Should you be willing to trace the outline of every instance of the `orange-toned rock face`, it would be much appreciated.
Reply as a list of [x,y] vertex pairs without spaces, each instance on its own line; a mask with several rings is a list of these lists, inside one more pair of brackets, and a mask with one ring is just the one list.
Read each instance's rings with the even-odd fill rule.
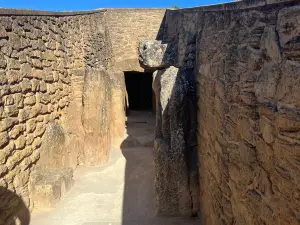
[[201,35],[198,39],[198,62],[199,72],[197,76],[199,83],[198,88],[199,154],[201,198],[201,203],[205,224],[298,224],[300,209],[299,193],[300,165],[298,161],[300,154],[300,107],[300,81],[299,46],[300,6],[283,8],[270,8],[266,11],[260,8],[247,11],[220,13],[207,13],[204,17]]
[[82,122],[85,135],[84,136],[84,148],[81,158],[83,165],[100,165],[105,163],[108,161],[109,153],[112,147],[119,147],[120,144],[124,136],[125,130],[124,94],[125,86],[124,77],[124,73],[112,73],[101,70],[91,70],[86,71],[83,94],[83,111]]
[[109,116],[110,104],[109,99],[110,93],[109,78],[105,71],[97,71],[90,70],[86,72],[83,95],[83,111],[82,120],[83,126],[85,133],[84,141],[83,162],[84,165],[98,165],[107,162],[108,158],[108,154],[110,146],[109,141]]
[[[299,24],[300,6],[296,3],[275,4],[270,0],[266,6],[264,0],[253,3],[244,1],[225,5],[221,5],[195,9],[185,9],[167,12],[165,28],[164,43],[174,43],[178,45],[176,65],[181,68],[191,65],[189,61],[195,60],[195,70],[197,82],[198,110],[198,145],[201,216],[206,224],[214,225],[225,224],[298,224],[300,209],[299,193],[300,187],[298,182],[300,177],[298,160],[300,149],[299,141],[300,123],[300,103]],[[195,57],[190,52],[197,53]]]
[[126,109],[125,104],[126,104],[125,99],[126,92],[125,87],[125,82],[124,73],[122,72],[109,72],[111,90],[110,93],[110,112],[109,119],[110,127],[110,139],[111,147],[119,149],[121,144],[124,139],[125,133],[125,121],[126,117],[125,112]]

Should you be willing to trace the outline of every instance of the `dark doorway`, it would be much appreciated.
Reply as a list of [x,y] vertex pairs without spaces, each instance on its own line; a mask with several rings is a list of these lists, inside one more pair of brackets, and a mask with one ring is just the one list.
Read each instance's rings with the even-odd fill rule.
[[131,71],[129,72],[125,72],[125,79],[126,87],[128,95],[129,107],[130,110],[152,110],[152,73],[144,72],[146,73],[138,72]]

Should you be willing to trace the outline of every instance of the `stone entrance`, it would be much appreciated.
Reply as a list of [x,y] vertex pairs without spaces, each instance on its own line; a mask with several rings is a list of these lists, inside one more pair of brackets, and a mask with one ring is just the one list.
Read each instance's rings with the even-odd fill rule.
[[[182,219],[166,220],[160,216],[189,218],[188,224],[228,225],[299,224],[300,217],[300,3],[295,0],[244,0],[230,3],[186,9],[109,9],[72,12],[55,12],[7,9],[0,9],[0,225],[30,224],[89,225],[105,224],[120,225],[168,225],[185,224]],[[46,214],[36,216],[30,212],[40,213],[54,207]],[[196,222],[197,215],[201,221]],[[149,112],[155,108],[155,113]]]
[[154,107],[155,103],[153,102],[152,91],[152,73],[150,72],[144,72],[146,73],[140,72],[130,71],[124,73],[128,100],[128,104],[129,110],[141,111],[149,111]]

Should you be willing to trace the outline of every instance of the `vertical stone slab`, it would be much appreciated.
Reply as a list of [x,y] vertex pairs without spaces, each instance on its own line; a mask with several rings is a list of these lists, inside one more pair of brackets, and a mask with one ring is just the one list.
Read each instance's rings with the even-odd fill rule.
[[[171,65],[177,65],[177,59],[178,45],[175,41],[170,43],[161,41],[150,40],[146,41],[142,41],[139,48],[140,60],[144,67],[154,69],[161,69],[154,73],[153,88],[156,100],[156,121],[155,144],[154,157],[155,171],[156,213],[159,215],[169,216],[196,215],[199,209],[199,190],[198,177],[196,127],[197,123],[197,119],[196,115],[197,111],[195,93],[194,68],[194,51],[195,45],[190,42],[185,51],[185,58],[181,68],[177,68]],[[181,42],[182,48],[185,47]]]
[[119,148],[121,144],[124,139],[125,131],[125,121],[126,117],[125,112],[126,109],[125,104],[125,82],[124,73],[122,72],[109,72],[110,83],[111,87],[110,104],[110,115],[109,113],[110,121],[110,129],[111,147],[115,148]]
[[87,69],[86,72],[84,84],[83,99],[83,113],[82,120],[85,133],[84,141],[83,164],[91,166],[100,165],[105,163],[108,161],[109,151],[110,146],[109,145],[110,141],[109,136],[109,117],[110,103],[109,98],[111,94],[108,74],[102,70]]
[[192,200],[190,194],[187,155],[187,151],[185,137],[185,119],[184,121],[186,111],[184,111],[185,107],[185,89],[184,78],[180,76],[178,68],[171,67],[167,69],[155,72],[154,75],[153,87],[157,100],[156,122],[155,141],[154,155],[155,173],[155,187],[156,195],[155,208],[157,215],[173,216],[184,215],[191,215],[191,210]]
[[68,133],[67,140],[66,138],[68,152],[70,152],[70,165],[71,167],[83,164],[82,159],[84,147],[84,139],[85,133],[82,122],[83,108],[83,93],[85,74],[85,69],[73,69],[69,71],[71,78],[71,94],[72,98],[69,106],[67,110],[68,117],[66,118],[65,123],[66,132]]
[[48,124],[45,134],[42,139],[43,146],[42,144],[40,154],[40,160],[38,161],[38,165],[41,169],[54,170],[52,169],[63,168],[68,167],[68,158],[69,156],[65,150],[66,150],[66,142],[65,144],[66,137],[65,132],[62,126],[57,122],[52,122]]

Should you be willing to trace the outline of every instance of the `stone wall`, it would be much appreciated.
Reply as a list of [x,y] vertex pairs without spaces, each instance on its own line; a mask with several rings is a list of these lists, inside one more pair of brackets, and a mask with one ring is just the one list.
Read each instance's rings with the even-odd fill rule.
[[111,41],[112,47],[112,51],[114,62],[112,69],[118,71],[145,71],[141,67],[139,63],[138,56],[138,48],[140,40],[155,39],[159,36],[161,26],[165,13],[166,9],[108,9],[107,14],[107,23],[109,30]]
[[[79,17],[70,24],[67,18],[26,16],[2,16],[0,21],[1,25],[1,29],[0,33],[1,44],[0,65],[1,63],[0,82],[1,86],[0,101],[1,130],[0,139],[1,186],[13,191],[22,197],[26,205],[32,207],[30,200],[28,187],[30,175],[40,157],[42,141],[45,132],[49,124],[55,120],[59,121],[66,113],[66,109],[70,102],[71,81],[70,80],[70,69],[84,66],[82,57],[83,53],[80,48],[75,48],[80,44],[80,39],[74,39],[75,35],[82,35],[76,28],[79,24]],[[5,211],[1,210],[1,220],[6,221],[12,211]],[[1,197],[1,202],[10,201],[4,193]],[[16,205],[11,204],[10,208],[16,208]]]
[[[79,165],[95,166],[106,163],[109,157],[109,149],[118,148],[125,134],[125,114],[124,110],[125,84],[123,70],[142,70],[138,63],[137,49],[139,41],[144,38],[156,38],[165,10],[102,10],[78,12],[55,12],[0,9],[0,120],[0,201],[4,203],[0,207],[0,224],[10,224],[13,220],[12,215],[26,214],[29,208],[53,207],[64,193],[72,186],[72,170]],[[19,195],[21,199],[14,197]]]
[[[27,214],[27,209],[42,206],[53,207],[59,199],[72,185],[72,170],[78,165],[98,165],[107,162],[110,148],[119,146],[124,134],[124,79],[122,71],[143,71],[138,60],[138,46],[140,41],[146,39],[161,39],[166,54],[160,60],[172,60],[163,66],[153,67],[163,69],[156,73],[154,85],[158,107],[168,110],[158,112],[156,148],[157,152],[156,179],[157,202],[163,203],[157,209],[158,214],[169,215],[181,215],[194,214],[198,209],[196,191],[198,187],[195,169],[199,168],[201,214],[204,224],[298,224],[300,216],[299,157],[300,144],[299,139],[300,126],[299,49],[300,5],[295,1],[265,0],[247,1],[228,4],[179,10],[147,9],[114,9],[87,12],[59,13],[6,10],[0,9],[0,203],[0,224],[11,224],[11,214]],[[198,106],[198,125],[195,117],[196,105]],[[198,166],[196,160],[195,148],[198,148]],[[198,134],[198,146],[193,137]],[[22,200],[16,199],[15,195],[21,196]]]
[[299,189],[299,165],[298,161],[300,149],[299,135],[300,129],[300,100],[299,28],[300,5],[295,1],[245,1],[229,4],[172,11],[167,11],[164,38],[164,42],[177,46],[176,66],[181,67],[186,61],[186,51],[193,47],[196,54],[195,72],[197,81],[198,109],[198,147],[201,215],[204,224],[298,224],[300,212]]
[[[116,125],[109,122],[110,98],[98,99],[99,106],[106,106],[107,113],[101,116],[106,119],[102,127],[96,128],[105,134],[106,144],[94,146],[94,150],[100,157],[87,157],[90,152],[84,150],[89,147],[84,145],[92,131],[86,125],[86,117],[81,121],[81,115],[93,115],[87,103],[93,97],[88,89],[90,77],[96,77],[97,83],[101,90],[114,90],[113,84],[119,82],[120,77],[111,77],[105,71],[109,66],[112,60],[110,42],[104,16],[106,11],[66,14],[55,13],[6,10],[0,10],[0,17],[0,142],[0,184],[1,188],[0,199],[0,224],[10,224],[13,219],[11,215],[21,214],[29,208],[46,207],[52,207],[72,184],[72,173],[68,168],[75,168],[79,164],[91,165],[105,163],[108,158],[108,150],[110,146],[109,127]],[[119,130],[119,134],[124,128],[124,123]],[[23,199],[15,199],[16,194]],[[59,180],[51,179],[58,176]],[[96,123],[102,119],[98,117]],[[123,101],[119,99],[121,106]],[[53,190],[58,186],[59,190]],[[100,82],[103,78],[105,82]],[[122,116],[122,111],[118,113]]]

